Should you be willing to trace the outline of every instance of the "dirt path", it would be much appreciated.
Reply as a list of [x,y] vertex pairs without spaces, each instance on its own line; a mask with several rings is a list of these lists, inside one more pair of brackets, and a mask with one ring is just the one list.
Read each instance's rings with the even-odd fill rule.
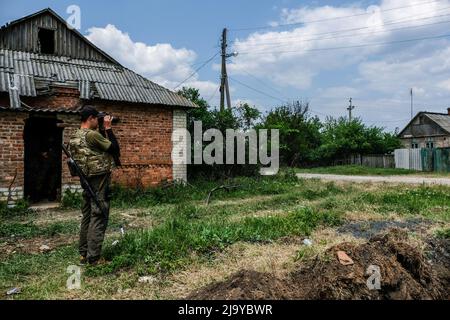
[[301,178],[310,179],[318,179],[330,181],[344,181],[362,183],[373,182],[377,183],[380,182],[384,182],[396,184],[426,184],[430,185],[434,184],[439,185],[450,185],[450,178],[438,178],[415,176],[401,176],[397,175],[391,176],[367,176],[347,175],[325,174],[303,173],[298,173],[297,177]]

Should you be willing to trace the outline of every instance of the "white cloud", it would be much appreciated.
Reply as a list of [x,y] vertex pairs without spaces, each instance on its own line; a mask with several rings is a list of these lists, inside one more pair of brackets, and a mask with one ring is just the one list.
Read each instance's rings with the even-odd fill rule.
[[[197,54],[192,50],[184,48],[178,49],[167,43],[160,43],[151,45],[141,42],[134,42],[128,34],[120,30],[111,24],[108,24],[105,28],[93,27],[88,30],[87,38],[100,48],[109,54],[127,67],[151,80],[168,88],[172,89],[182,81],[190,76],[194,71],[192,64],[197,60]],[[217,85],[212,82],[199,80],[199,75],[197,73],[183,85],[186,86],[192,86],[198,88],[203,96],[207,96],[213,93]]]
[[[444,25],[440,24],[432,25],[426,28],[415,28],[420,25],[434,23],[445,20],[445,17],[437,17],[444,14],[450,14],[450,1],[434,2],[412,7],[410,0],[384,1],[378,6],[360,7],[356,4],[345,7],[322,6],[318,7],[302,7],[295,9],[283,9],[281,13],[280,24],[293,23],[302,23],[289,30],[255,32],[244,38],[237,38],[234,43],[233,49],[241,53],[229,67],[230,73],[241,74],[247,71],[270,80],[280,85],[301,89],[307,89],[314,85],[314,80],[321,72],[340,69],[363,62],[372,56],[382,54],[388,49],[397,50],[391,46],[371,46],[337,50],[320,50],[326,48],[354,46],[370,43],[381,43],[395,41],[402,39],[420,38],[424,34],[432,34],[436,31],[442,31]],[[406,8],[396,10],[385,10],[402,6]],[[351,15],[355,16],[351,18],[339,19]],[[346,32],[335,33],[342,30],[350,30]]]
[[[359,2],[341,6],[305,6],[281,10],[278,24],[297,23],[290,28],[266,29],[235,39],[232,49],[241,53],[229,66],[229,74],[245,76],[247,72],[271,82],[275,86],[290,94],[304,95],[305,90],[310,96],[311,108],[322,113],[338,116],[345,115],[349,97],[353,97],[357,106],[353,115],[360,116],[367,122],[385,126],[390,129],[405,124],[410,115],[410,87],[414,92],[414,111],[424,110],[445,112],[450,96],[450,41],[446,38],[397,44],[360,47],[337,50],[319,50],[325,48],[346,47],[372,43],[384,43],[447,34],[450,23],[442,23],[450,20],[450,0],[432,2],[401,0],[383,0],[377,5],[362,7]],[[354,17],[340,19],[350,15]],[[336,33],[342,30],[350,31]]]

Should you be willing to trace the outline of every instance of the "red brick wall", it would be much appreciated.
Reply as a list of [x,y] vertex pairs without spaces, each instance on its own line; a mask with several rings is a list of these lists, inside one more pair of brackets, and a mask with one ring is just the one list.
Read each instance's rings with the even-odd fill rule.
[[[88,102],[99,110],[108,112],[121,119],[121,123],[113,125],[113,129],[119,141],[121,148],[121,157],[122,167],[115,170],[113,174],[113,182],[129,186],[154,186],[165,180],[172,180],[171,144],[172,124],[172,108],[165,106],[153,106],[138,104],[120,103],[105,101]],[[12,174],[17,166],[19,175],[15,185],[23,185],[23,136],[24,121],[29,115],[24,112],[0,112],[0,136],[1,142],[0,165],[0,187],[5,185],[5,179]],[[76,108],[82,104],[79,99],[74,97],[74,93],[69,90],[52,96],[22,99],[30,106],[44,108]],[[80,124],[78,115],[58,113],[57,118],[62,121],[64,127],[63,134],[63,139],[66,144],[73,132]],[[65,161],[63,156],[63,169],[62,184],[78,184],[78,180],[70,177]],[[0,96],[0,106],[8,106],[9,102],[7,96]]]
[[0,187],[8,187],[12,180],[17,168],[17,175],[14,186],[23,186],[24,180],[24,148],[23,131],[25,120],[28,116],[24,113],[10,112],[0,112]]
[[172,108],[163,106],[134,105],[118,103],[99,102],[97,103],[91,103],[99,110],[105,111],[121,119],[120,123],[113,125],[113,129],[119,141],[121,148],[121,156],[122,168],[115,170],[113,177],[113,181],[126,185],[139,185],[146,186],[155,185],[166,179],[172,181],[172,165],[171,158],[172,144],[171,140],[172,132]]

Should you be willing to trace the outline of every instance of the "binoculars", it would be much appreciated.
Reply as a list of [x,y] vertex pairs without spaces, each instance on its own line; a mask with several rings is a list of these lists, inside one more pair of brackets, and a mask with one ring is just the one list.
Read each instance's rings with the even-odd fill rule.
[[112,115],[105,112],[99,112],[99,115],[98,113],[97,117],[99,121],[99,123],[103,124],[104,117],[108,115],[112,117],[112,123],[115,124],[120,122],[120,118],[112,116]]

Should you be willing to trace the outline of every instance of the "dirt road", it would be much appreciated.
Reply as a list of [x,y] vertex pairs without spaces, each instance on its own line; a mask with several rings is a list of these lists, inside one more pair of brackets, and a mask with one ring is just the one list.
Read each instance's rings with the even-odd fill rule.
[[296,174],[299,178],[312,179],[318,179],[330,181],[344,181],[361,183],[372,182],[384,182],[396,184],[402,184],[400,183],[411,184],[427,184],[450,185],[450,178],[437,178],[433,177],[413,176],[396,175],[394,176],[365,176],[347,175],[325,174],[301,173]]

